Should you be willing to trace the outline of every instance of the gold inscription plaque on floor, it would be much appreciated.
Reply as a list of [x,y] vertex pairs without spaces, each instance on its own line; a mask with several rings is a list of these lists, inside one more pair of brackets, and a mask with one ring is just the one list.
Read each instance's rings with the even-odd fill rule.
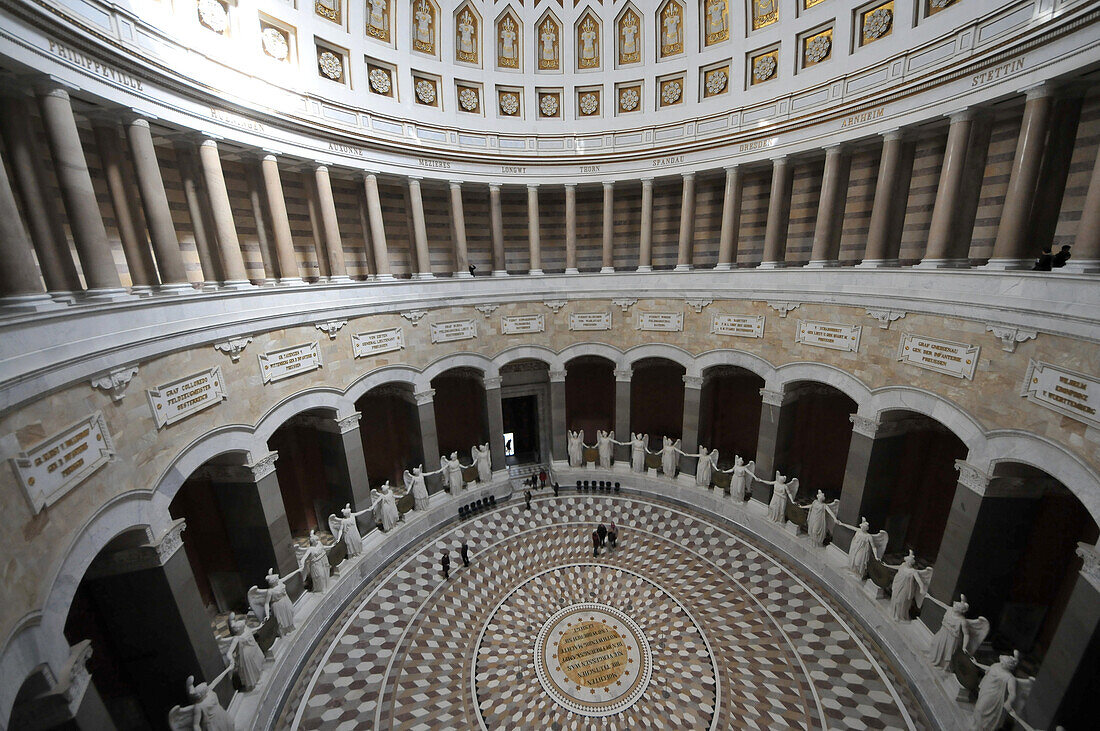
[[652,661],[648,644],[639,627],[622,612],[606,605],[591,603],[569,605],[558,611],[544,625],[537,636],[535,651],[537,676],[544,689],[560,705],[587,716],[607,716],[622,711],[639,699],[648,684],[652,670]]

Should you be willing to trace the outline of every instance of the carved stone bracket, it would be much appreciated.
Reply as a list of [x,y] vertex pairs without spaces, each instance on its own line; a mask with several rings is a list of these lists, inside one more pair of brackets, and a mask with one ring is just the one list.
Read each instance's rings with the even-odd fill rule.
[[238,362],[241,354],[248,344],[252,342],[252,337],[245,337],[243,338],[236,338],[213,344],[216,349],[229,355],[233,363]]
[[258,481],[266,477],[275,471],[275,464],[279,456],[277,451],[272,451],[259,459],[254,463],[247,466],[251,472],[254,480]]
[[343,434],[358,428],[362,415],[360,412],[356,412],[348,416],[336,420],[336,424],[340,433]]
[[400,312],[401,316],[410,321],[414,327],[428,314],[426,310],[409,310],[411,311]]
[[502,377],[496,376],[498,377],[483,377],[482,381],[483,383],[483,387],[487,390],[500,388],[502,381]]
[[75,716],[91,679],[87,664],[92,654],[91,640],[83,640],[72,647],[70,656],[58,682],[56,690],[60,692],[65,700],[71,713]]
[[955,460],[955,467],[959,474],[959,483],[981,496],[984,496],[989,486],[991,480],[991,476],[963,460]]
[[1022,329],[1012,326],[987,323],[986,329],[994,334],[994,336],[1000,339],[1002,344],[1002,350],[1006,352],[1014,352],[1017,344],[1037,337],[1037,331]]
[[348,321],[345,319],[340,320],[333,320],[321,323],[315,325],[317,329],[325,333],[329,336],[330,340],[334,340],[338,331],[346,325]]
[[701,389],[703,385],[704,379],[698,376],[693,376],[685,375],[681,377],[683,382],[687,388]]
[[487,318],[489,318],[495,310],[496,310],[501,306],[494,304],[486,304],[482,305],[475,305],[474,308],[481,313]]
[[868,308],[866,311],[867,315],[879,321],[879,327],[882,329],[888,329],[891,322],[893,322],[906,316],[907,313],[904,311],[880,308]]
[[704,308],[713,303],[713,298],[685,298],[685,303],[693,309],[696,314],[701,313]]
[[126,387],[138,371],[138,365],[112,369],[96,376],[91,379],[90,383],[93,388],[97,388],[110,394],[114,402],[119,402],[123,400]]
[[558,300],[550,300],[542,302],[556,314],[569,302],[563,299]]
[[623,313],[627,313],[630,307],[637,303],[637,299],[619,298],[617,299],[612,299],[613,304],[620,307]]
[[564,382],[566,378],[567,372],[565,369],[557,370],[550,369],[549,374],[549,378],[551,382]]
[[1076,550],[1077,555],[1083,559],[1083,565],[1080,572],[1083,577],[1096,589],[1100,592],[1100,553],[1096,546],[1081,542]]
[[853,425],[853,432],[858,433],[872,439],[876,437],[880,424],[877,418],[867,417],[857,414],[852,414],[849,418]]
[[616,381],[621,382],[630,382],[632,375],[632,368],[624,368],[622,369],[615,369],[614,373]]
[[778,391],[765,388],[761,388],[759,391],[762,397],[763,403],[774,406],[781,407],[789,396],[785,391]]
[[767,301],[767,305],[778,312],[781,318],[785,318],[788,313],[800,307],[801,302],[779,301]]
[[432,403],[434,399],[435,389],[427,389],[427,390],[413,393],[417,406],[420,406]]
[[169,528],[154,545],[157,557],[162,566],[183,546],[182,533],[187,525],[184,519],[178,519],[173,522]]

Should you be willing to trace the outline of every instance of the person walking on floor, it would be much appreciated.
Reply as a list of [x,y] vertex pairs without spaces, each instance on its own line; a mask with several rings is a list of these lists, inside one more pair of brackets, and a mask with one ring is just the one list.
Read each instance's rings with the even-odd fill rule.
[[445,579],[449,578],[450,560],[449,555],[449,551],[445,550],[442,554],[441,563],[441,568]]
[[601,541],[600,536],[598,530],[594,530],[592,533],[593,553],[594,558],[598,556],[598,551],[601,545]]
[[529,489],[524,492],[524,497],[526,505],[526,510],[531,510],[531,505],[532,497],[531,492]]
[[469,557],[469,550],[467,542],[463,541],[461,544],[460,553],[464,568],[470,566]]
[[616,525],[612,522],[608,529],[608,540],[610,544],[610,548],[615,549],[617,542],[617,529]]
[[605,525],[601,523],[597,529],[597,533],[599,537],[601,547],[605,545],[607,539],[608,531]]

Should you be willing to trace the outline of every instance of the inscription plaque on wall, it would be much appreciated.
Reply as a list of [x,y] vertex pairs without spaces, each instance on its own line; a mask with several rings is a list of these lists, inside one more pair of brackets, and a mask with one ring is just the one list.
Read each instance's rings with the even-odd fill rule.
[[311,342],[283,349],[265,352],[258,355],[263,383],[275,382],[321,368],[323,364],[317,342]]
[[684,317],[683,312],[652,312],[642,311],[637,314],[636,329],[648,331],[674,332],[683,330]]
[[11,460],[19,483],[35,514],[52,504],[108,462],[114,455],[114,448],[102,413],[97,411],[54,435],[43,440],[27,450],[19,453]]
[[215,367],[146,391],[150,405],[158,429],[186,418],[198,412],[215,405],[227,398],[220,367]]
[[472,319],[435,323],[430,324],[430,335],[432,343],[441,343],[476,338],[477,334],[476,322]]
[[764,335],[765,315],[755,316],[718,313],[712,314],[711,334],[715,334],[738,337],[762,338]]
[[1036,403],[1094,427],[1100,427],[1100,420],[1097,413],[1097,403],[1100,399],[1100,381],[1097,377],[1066,370],[1054,365],[1030,359],[1021,395]]
[[543,332],[545,327],[543,314],[537,314],[533,315],[501,316],[501,334],[515,334],[536,333]]
[[901,337],[897,359],[915,366],[935,371],[959,378],[973,379],[981,347],[962,343],[937,339],[906,333]]
[[398,327],[383,330],[352,334],[352,340],[353,354],[355,358],[399,350],[404,348],[403,328]]
[[593,331],[610,330],[612,325],[612,314],[610,310],[604,312],[582,313],[571,313],[569,319],[569,329],[575,331]]
[[795,342],[812,346],[852,352],[858,351],[860,337],[862,327],[857,325],[846,325],[842,324],[799,320]]

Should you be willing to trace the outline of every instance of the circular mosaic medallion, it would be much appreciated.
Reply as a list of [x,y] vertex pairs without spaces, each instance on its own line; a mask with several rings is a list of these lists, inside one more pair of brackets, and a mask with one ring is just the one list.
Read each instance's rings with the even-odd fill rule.
[[223,33],[228,28],[228,17],[224,6],[216,0],[199,0],[197,7],[200,21],[209,28],[219,33]]
[[541,97],[540,104],[540,109],[544,117],[555,117],[558,113],[559,105],[557,97],[548,94]]
[[728,80],[728,75],[723,69],[712,73],[707,77],[706,84],[706,90],[709,95],[717,94],[723,91],[726,87]]
[[586,116],[594,113],[598,110],[599,102],[597,95],[594,93],[585,93],[580,98],[580,111]]
[[831,49],[831,39],[826,35],[822,35],[816,37],[807,44],[806,51],[806,58],[809,63],[817,63],[825,59],[828,55]]
[[864,32],[867,37],[871,39],[877,39],[885,35],[890,29],[892,22],[892,13],[890,9],[885,7],[876,9],[865,17],[864,26]]
[[515,94],[502,94],[500,98],[500,106],[502,111],[505,115],[512,116],[518,112],[519,106],[518,96]]
[[758,57],[753,64],[753,72],[754,78],[758,81],[764,81],[770,79],[776,73],[777,63],[775,57],[770,55]]
[[462,108],[467,111],[475,111],[478,106],[478,96],[476,90],[469,88],[465,88],[460,91],[459,96],[459,101]]
[[565,607],[554,614],[543,626],[535,642],[535,665],[538,678],[544,689],[557,703],[577,713],[588,716],[604,716],[611,715],[633,704],[647,688],[652,672],[652,659],[648,644],[640,628],[625,614],[609,606],[595,603],[582,603]]
[[664,85],[662,92],[662,99],[665,104],[673,104],[680,100],[682,90],[681,84],[677,81],[670,81]]
[[625,111],[631,111],[638,107],[640,97],[638,91],[632,88],[621,91],[620,97],[620,107]]

